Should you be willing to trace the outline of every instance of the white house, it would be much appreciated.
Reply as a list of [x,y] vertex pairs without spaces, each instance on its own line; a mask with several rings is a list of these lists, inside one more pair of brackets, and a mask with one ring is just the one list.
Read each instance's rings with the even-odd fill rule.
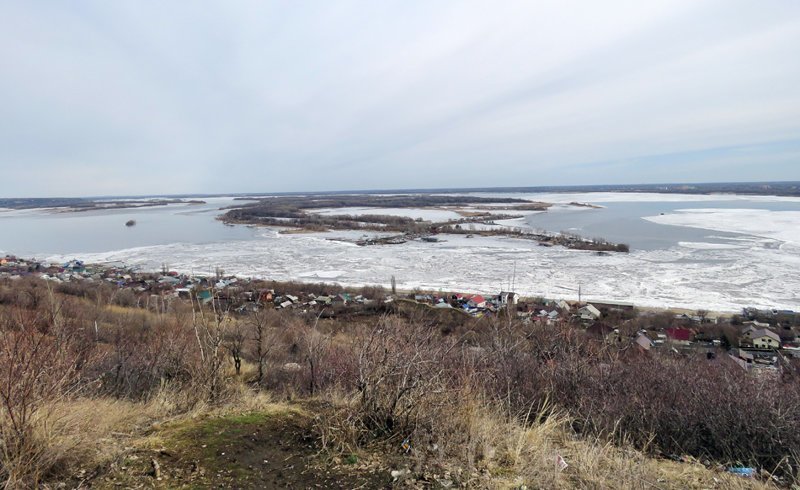
[[513,292],[501,292],[499,296],[500,303],[504,306],[506,305],[510,305],[514,306],[518,303],[519,295]]
[[754,348],[769,349],[776,349],[780,348],[780,337],[775,333],[767,329],[759,329],[752,332],[752,340]]
[[768,349],[775,349],[780,348],[780,338],[777,334],[766,328],[756,328],[753,326],[749,326],[742,332],[742,340],[751,343],[755,348]]

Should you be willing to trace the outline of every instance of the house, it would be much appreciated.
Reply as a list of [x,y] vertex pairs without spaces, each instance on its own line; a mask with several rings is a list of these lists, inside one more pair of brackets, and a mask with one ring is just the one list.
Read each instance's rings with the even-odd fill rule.
[[672,327],[666,329],[667,340],[672,343],[687,345],[694,340],[695,332],[687,328],[679,327]]
[[569,304],[565,301],[561,300],[557,302],[556,307],[563,312],[569,312],[571,308]]
[[196,297],[199,303],[205,304],[208,303],[212,301],[213,297],[212,291],[208,290],[202,290],[198,292],[197,291]]
[[636,338],[634,343],[646,351],[650,350],[654,344],[652,340],[648,336],[641,332]]
[[744,369],[747,370],[754,361],[754,356],[750,353],[741,349],[731,349],[728,354],[730,358],[738,365]]
[[683,313],[685,314],[677,314],[674,318],[679,321],[688,322],[698,323],[702,323],[702,319],[700,316],[694,315],[690,315]]
[[610,310],[623,311],[629,311],[634,309],[635,305],[629,302],[615,301],[606,300],[599,302],[595,301],[593,304],[597,307],[606,308]]
[[513,306],[517,304],[519,299],[519,294],[512,292],[501,292],[498,297],[500,304],[504,306],[509,305]]
[[481,295],[475,295],[470,298],[468,302],[468,305],[473,308],[484,308],[486,305],[486,299]]
[[601,313],[596,307],[591,304],[586,305],[578,310],[578,314],[582,320],[587,321],[591,321],[596,320],[602,317]]
[[748,363],[752,363],[754,359],[753,354],[742,349],[735,348],[730,350],[729,354],[734,357],[742,360]]
[[159,284],[178,285],[181,281],[177,278],[173,276],[162,276],[158,281]]
[[766,328],[770,327],[770,324],[753,320],[754,321],[748,321],[743,324],[748,325],[751,326],[747,328]]
[[752,344],[754,348],[767,349],[776,349],[780,348],[780,337],[775,333],[765,328],[755,330],[750,333],[752,340]]

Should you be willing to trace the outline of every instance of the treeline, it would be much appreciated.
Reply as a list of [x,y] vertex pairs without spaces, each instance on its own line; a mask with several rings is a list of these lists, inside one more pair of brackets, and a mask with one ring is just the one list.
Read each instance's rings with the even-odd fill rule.
[[[220,218],[226,221],[240,223],[269,223],[271,218],[292,218],[291,223],[298,223],[296,226],[313,219],[319,222],[331,223],[330,228],[341,228],[346,225],[339,222],[341,217],[330,216],[326,217],[305,213],[307,209],[360,207],[389,208],[410,208],[440,206],[464,206],[485,203],[501,203],[531,205],[530,201],[512,198],[491,198],[467,196],[437,195],[401,195],[397,196],[377,195],[347,195],[345,196],[287,196],[267,198],[229,210]],[[403,223],[414,222],[409,218],[386,216],[373,216],[353,216],[351,220],[370,223],[382,223],[396,227]]]
[[379,231],[403,233],[418,233],[432,231],[429,223],[419,222],[407,217],[402,217],[387,215],[361,215],[357,216],[345,215],[325,215],[310,213],[308,214],[300,214],[296,217],[285,216],[279,217],[260,217],[229,220],[238,223],[258,224],[267,226],[286,227],[296,227],[311,231],[323,231],[332,229],[345,230],[356,230],[360,229],[372,231]]
[[[458,222],[444,225],[438,230],[454,234],[478,234],[484,236],[506,236],[523,239],[534,240],[545,246],[561,246],[572,249],[600,252],[613,252],[630,253],[630,248],[628,244],[610,242],[601,238],[587,239],[575,234],[562,231],[560,234],[547,234],[519,228],[512,228],[481,230],[476,230],[469,226],[472,222],[468,220],[463,220]],[[514,218],[513,216],[491,215],[490,220]]]

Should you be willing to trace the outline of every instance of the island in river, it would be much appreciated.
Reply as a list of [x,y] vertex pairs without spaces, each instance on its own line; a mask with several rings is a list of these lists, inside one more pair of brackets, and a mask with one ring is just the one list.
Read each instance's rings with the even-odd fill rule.
[[[533,240],[544,246],[560,245],[572,249],[602,252],[629,252],[629,245],[612,243],[601,238],[588,239],[572,233],[542,233],[527,229],[498,226],[497,221],[519,219],[533,212],[543,212],[552,207],[550,203],[518,198],[441,194],[411,194],[389,195],[366,194],[361,195],[311,196],[273,196],[233,207],[218,218],[226,223],[290,228],[284,232],[295,233],[299,231],[320,232],[331,230],[354,230],[380,232],[386,235],[367,239],[361,238],[353,241],[358,245],[399,245],[409,240],[438,241],[438,235],[503,236]],[[430,220],[394,214],[387,214],[387,210],[401,210],[405,209],[427,210],[449,213],[437,220],[434,212]],[[586,203],[570,202],[569,206],[586,207],[597,207]]]

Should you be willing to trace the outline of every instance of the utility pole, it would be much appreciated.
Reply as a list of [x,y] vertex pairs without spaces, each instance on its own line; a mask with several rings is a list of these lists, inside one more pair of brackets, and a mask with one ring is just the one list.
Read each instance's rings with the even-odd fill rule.
[[510,287],[510,292],[514,292],[515,290],[516,270],[516,259],[514,262],[513,271],[511,289]]

